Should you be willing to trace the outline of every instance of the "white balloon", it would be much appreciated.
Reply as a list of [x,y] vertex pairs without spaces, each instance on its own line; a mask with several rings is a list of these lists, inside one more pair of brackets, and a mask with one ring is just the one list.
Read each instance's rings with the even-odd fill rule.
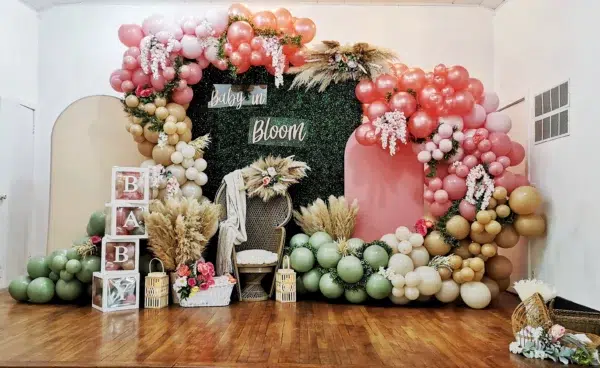
[[406,287],[417,287],[421,281],[421,277],[418,273],[414,271],[409,271],[405,276],[405,283]]
[[171,154],[171,161],[175,164],[180,164],[183,162],[184,158],[181,152],[177,151],[176,151]]
[[392,284],[395,288],[401,288],[405,286],[405,280],[404,276],[397,274],[393,276],[391,280]]
[[404,296],[404,288],[402,287],[399,288],[395,287],[392,290],[392,294],[396,297],[400,297]]
[[189,198],[191,198],[200,199],[202,195],[202,188],[192,181],[188,181],[182,186],[181,187],[181,191],[184,197]]
[[415,267],[425,266],[429,263],[430,257],[429,253],[425,247],[419,247],[417,248],[413,248],[409,255],[412,260]]
[[402,254],[397,253],[391,256],[388,262],[388,268],[392,270],[396,275],[400,275],[404,276],[410,271],[414,271],[414,266],[413,262],[409,256]]
[[183,141],[179,141],[175,146],[177,151],[182,152],[183,152],[183,149],[189,145],[187,143]]
[[415,247],[419,247],[423,245],[424,243],[424,239],[422,235],[418,233],[414,233],[409,236],[408,240],[414,248]]
[[172,164],[174,165],[171,165],[166,168],[177,180],[180,186],[187,182],[186,174],[186,170],[180,165]]
[[185,158],[181,164],[185,169],[189,168],[193,166],[194,162],[193,158]]
[[[184,158],[192,158],[195,156],[196,152],[196,151],[194,148],[194,147],[188,145],[182,149],[182,153]],[[192,164],[193,166],[193,163]]]
[[382,236],[380,240],[384,242],[389,246],[397,249],[399,243],[394,234],[387,234],[383,236]]
[[187,168],[185,174],[188,180],[194,180],[198,177],[198,173],[199,174],[197,169],[193,167]]
[[409,303],[411,301],[405,296],[399,297],[395,297],[393,294],[389,296],[389,298],[392,302],[393,303],[397,305],[405,305]]
[[149,168],[156,165],[156,163],[153,159],[149,159],[144,161],[143,161],[141,165],[139,166],[142,168]]
[[410,254],[413,249],[411,243],[406,240],[402,240],[398,245],[398,249],[399,253],[406,254],[406,255]]
[[409,227],[402,226],[400,227],[398,227],[395,232],[395,235],[398,241],[407,240],[408,240],[409,236],[410,236],[411,232],[408,228]]
[[207,183],[208,179],[207,175],[203,172],[198,172],[195,180],[196,184],[203,186],[204,185]]
[[415,272],[420,275],[421,281],[418,286],[420,294],[429,296],[437,293],[441,289],[442,283],[441,277],[437,270],[431,267],[427,266],[421,266],[416,269]]
[[199,158],[195,160],[194,166],[199,172],[203,172],[207,168],[207,164],[206,160],[202,158]]
[[414,300],[418,299],[420,294],[419,291],[416,287],[406,287],[404,291],[405,297],[409,299],[410,300]]
[[435,295],[438,300],[444,303],[448,303],[452,302],[457,299],[458,295],[459,295],[460,289],[459,285],[452,279],[444,280],[440,289]]
[[489,305],[491,298],[491,294],[490,290],[484,283],[480,282],[467,282],[462,284],[460,288],[460,295],[463,301],[470,307],[474,309],[482,309]]

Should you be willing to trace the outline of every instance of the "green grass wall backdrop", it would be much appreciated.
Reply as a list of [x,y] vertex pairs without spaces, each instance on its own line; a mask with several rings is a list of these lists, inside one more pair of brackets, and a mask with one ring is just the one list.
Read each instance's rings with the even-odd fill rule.
[[[329,86],[325,92],[319,93],[316,88],[308,91],[301,89],[288,90],[294,76],[286,76],[284,85],[276,89],[273,77],[263,68],[253,68],[235,79],[227,72],[212,67],[203,70],[203,80],[194,87],[194,98],[188,110],[188,115],[193,122],[193,138],[207,133],[211,134],[212,142],[204,156],[208,164],[206,172],[209,179],[208,183],[203,187],[204,195],[212,200],[225,174],[249,165],[259,157],[270,154],[284,156],[295,155],[297,160],[305,161],[311,168],[307,177],[290,189],[295,208],[310,203],[319,197],[325,199],[332,194],[338,196],[344,194],[344,152],[347,140],[361,121],[361,106],[354,93],[355,86],[354,82]],[[301,119],[310,121],[306,138],[302,147],[258,145],[248,143],[249,119],[253,117],[276,117]],[[267,85],[267,105],[217,108],[208,109],[208,105],[214,84],[251,85]]]

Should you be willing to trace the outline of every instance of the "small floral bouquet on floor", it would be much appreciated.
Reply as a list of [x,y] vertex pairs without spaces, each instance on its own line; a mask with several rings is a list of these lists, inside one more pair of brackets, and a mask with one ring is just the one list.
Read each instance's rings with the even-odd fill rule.
[[540,327],[527,326],[517,333],[516,340],[509,345],[510,352],[514,354],[520,354],[531,359],[548,359],[568,365],[570,363],[587,366],[596,366],[600,365],[600,360],[597,348],[591,348],[592,341],[584,334],[576,334],[568,333],[563,326],[557,324],[547,329]]
[[215,274],[214,265],[210,262],[204,262],[202,259],[190,265],[184,264],[179,265],[176,271],[177,275],[177,278],[173,286],[180,298],[180,300],[184,300],[195,295],[199,290],[206,290],[215,284],[214,278]]

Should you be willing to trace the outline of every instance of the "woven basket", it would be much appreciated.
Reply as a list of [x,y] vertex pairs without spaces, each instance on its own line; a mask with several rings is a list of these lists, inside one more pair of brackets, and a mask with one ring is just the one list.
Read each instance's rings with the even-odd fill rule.
[[600,313],[593,312],[575,311],[559,309],[554,308],[555,300],[552,300],[549,309],[550,316],[554,323],[564,326],[567,329],[596,335],[600,335]]
[[535,293],[516,307],[511,318],[513,333],[516,339],[520,340],[519,332],[527,326],[530,326],[534,328],[539,327],[546,329],[550,328],[553,323],[547,308],[542,297],[539,293]]
[[277,271],[276,276],[276,300],[279,302],[296,302],[296,275],[295,271],[291,268],[290,263],[290,259],[287,255],[283,257],[282,268]]
[[[169,278],[164,271],[164,266],[161,260],[157,258],[153,258],[149,264],[149,273],[145,278],[145,308],[158,309],[168,307],[169,282]],[[160,272],[152,272],[152,263],[155,259],[160,263],[162,271]]]
[[214,278],[215,284],[208,289],[199,291],[195,295],[179,301],[180,306],[185,307],[203,307],[222,306],[226,306],[230,304],[231,294],[235,284],[229,282],[229,276],[220,276]]

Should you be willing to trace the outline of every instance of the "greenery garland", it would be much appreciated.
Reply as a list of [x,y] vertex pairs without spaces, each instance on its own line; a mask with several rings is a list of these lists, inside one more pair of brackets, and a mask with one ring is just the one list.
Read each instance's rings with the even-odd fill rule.
[[438,221],[437,221],[435,225],[435,229],[441,234],[444,240],[448,244],[453,248],[459,247],[459,240],[454,237],[447,232],[446,227],[447,222],[454,216],[459,214],[459,205],[462,200],[457,200],[453,201],[451,206],[444,216],[440,217]]

